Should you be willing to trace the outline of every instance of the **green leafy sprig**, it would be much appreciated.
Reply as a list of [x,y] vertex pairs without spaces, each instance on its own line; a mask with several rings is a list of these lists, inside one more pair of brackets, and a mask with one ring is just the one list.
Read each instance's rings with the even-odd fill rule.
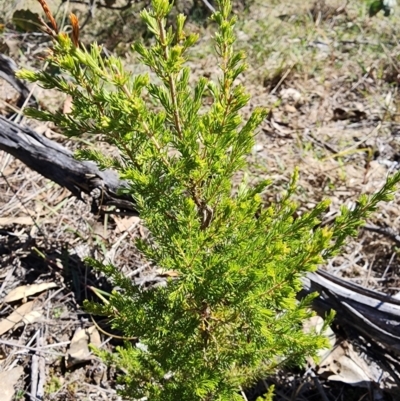
[[266,110],[257,107],[245,121],[241,112],[250,99],[237,78],[246,68],[244,53],[234,50],[236,18],[231,16],[230,0],[219,0],[219,9],[212,18],[217,28],[214,38],[220,73],[217,80],[201,78],[194,82],[186,64],[189,49],[195,44],[198,36],[184,32],[185,16],[179,15],[174,29],[167,27],[166,18],[172,6],[167,0],[152,0],[151,9],[142,11],[141,16],[154,36],[154,42],[149,48],[138,42],[133,48],[150,73],[133,75],[125,71],[120,58],[105,56],[100,45],[92,44],[87,48],[64,34],[57,34],[48,62],[63,72],[56,76],[44,71],[19,73],[20,77],[72,96],[73,105],[70,113],[30,110],[29,114],[38,119],[55,123],[67,135],[97,134],[119,150],[119,157],[111,157],[91,149],[81,149],[76,156],[96,162],[101,168],[114,168],[130,186],[124,190],[131,195],[150,234],[149,240],[137,240],[137,249],[150,261],[161,268],[175,271],[178,278],[168,280],[166,285],[145,290],[137,286],[114,266],[90,259],[90,264],[107,275],[116,288],[104,304],[86,303],[87,311],[109,315],[113,326],[127,337],[139,337],[140,344],[128,343],[112,355],[97,351],[107,360],[117,364],[125,373],[119,377],[121,394],[131,399],[147,399],[153,401],[185,401],[242,400],[239,390],[272,371],[280,364],[299,364],[326,344],[323,336],[302,331],[302,323],[312,315],[310,305],[315,294],[299,301],[295,298],[302,287],[301,278],[338,252],[348,236],[353,236],[380,201],[388,201],[400,179],[400,172],[389,178],[383,188],[371,197],[362,196],[354,209],[343,208],[331,227],[321,227],[319,223],[330,201],[322,201],[311,211],[296,218],[297,205],[292,199],[297,187],[298,171],[294,172],[287,190],[275,204],[263,206],[262,195],[271,183],[268,179],[251,188],[245,181],[235,188],[233,176],[246,165],[246,156],[253,148],[255,131],[266,115]]

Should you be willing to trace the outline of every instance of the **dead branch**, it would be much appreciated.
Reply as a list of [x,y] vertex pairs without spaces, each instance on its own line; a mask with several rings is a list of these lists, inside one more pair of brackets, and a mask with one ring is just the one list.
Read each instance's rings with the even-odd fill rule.
[[120,180],[116,172],[111,170],[102,171],[92,162],[76,160],[71,152],[59,144],[44,137],[28,127],[14,123],[0,116],[0,149],[10,154],[21,161],[31,169],[61,186],[67,188],[77,199],[82,199],[82,193],[90,195],[92,199],[92,211],[96,212],[109,206],[114,206],[121,212],[128,214],[137,214],[131,196],[119,193],[121,189],[126,188],[127,183]]
[[383,349],[385,353],[394,356],[400,365],[399,357],[400,353],[400,300],[382,293],[365,288],[334,276],[323,270],[319,269],[316,273],[309,273],[307,277],[303,279],[303,284],[304,290],[301,295],[302,297],[306,293],[318,292],[319,296],[314,302],[315,309],[322,315],[332,309],[336,310],[336,321],[344,328],[349,329],[375,344],[379,349]]
[[14,89],[18,91],[20,95],[16,105],[17,108],[21,108],[27,100],[29,106],[33,107],[37,106],[36,99],[30,95],[30,91],[23,81],[22,81],[15,76],[15,74],[18,68],[15,62],[9,57],[1,53],[0,54],[0,77],[9,83]]

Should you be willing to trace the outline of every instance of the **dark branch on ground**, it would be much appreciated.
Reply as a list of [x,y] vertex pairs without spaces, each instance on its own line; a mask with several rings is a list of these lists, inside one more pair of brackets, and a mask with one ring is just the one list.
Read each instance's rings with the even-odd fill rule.
[[136,214],[135,206],[130,196],[120,192],[128,186],[126,182],[119,180],[117,173],[111,170],[102,171],[92,162],[76,160],[71,152],[59,144],[46,138],[28,127],[14,123],[0,116],[0,149],[10,154],[21,161],[28,167],[61,186],[67,188],[77,199],[82,199],[82,193],[90,195],[92,202],[92,212],[98,212],[99,208],[103,210],[108,207],[114,206],[116,211],[127,214]]

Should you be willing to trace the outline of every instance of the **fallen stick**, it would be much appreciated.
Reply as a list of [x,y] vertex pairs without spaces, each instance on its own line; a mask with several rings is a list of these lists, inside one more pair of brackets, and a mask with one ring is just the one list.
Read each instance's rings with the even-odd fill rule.
[[110,170],[101,171],[95,163],[87,161],[78,161],[73,157],[73,153],[57,143],[46,138],[28,127],[13,123],[0,115],[0,149],[10,154],[21,161],[28,167],[61,186],[67,188],[77,199],[82,199],[82,193],[88,194],[92,199],[92,212],[94,213],[113,205],[119,213],[130,214],[137,214],[132,198],[128,195],[119,193],[121,189],[126,188],[127,183],[119,179],[117,172]]

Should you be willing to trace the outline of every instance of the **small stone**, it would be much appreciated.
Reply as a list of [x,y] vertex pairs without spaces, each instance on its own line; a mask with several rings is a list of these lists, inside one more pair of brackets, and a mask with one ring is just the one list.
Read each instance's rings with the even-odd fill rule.
[[253,150],[254,153],[262,151],[263,149],[264,148],[262,144],[257,144],[255,145],[254,145],[252,150]]

